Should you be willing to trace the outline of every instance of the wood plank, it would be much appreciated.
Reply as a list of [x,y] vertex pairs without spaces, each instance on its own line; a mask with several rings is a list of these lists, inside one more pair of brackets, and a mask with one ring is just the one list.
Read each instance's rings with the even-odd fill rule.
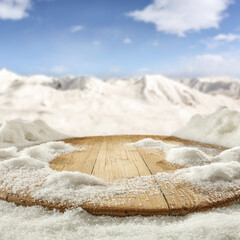
[[55,169],[57,171],[73,171],[71,172],[77,171],[88,174],[92,174],[92,170],[96,160],[102,141],[103,137],[89,137],[87,138],[76,138],[64,140],[64,142],[68,143],[72,143],[72,145],[82,148],[84,148],[83,150],[77,151],[70,154],[63,154],[59,156],[50,163],[51,168]]
[[[144,216],[161,215],[169,215],[169,209],[164,199],[158,194],[154,193],[153,196],[150,191],[149,193],[143,193],[130,195],[132,194],[121,196],[115,196],[111,199],[101,199],[101,203],[94,203],[88,202],[84,203],[81,207],[89,213],[96,215],[124,216],[131,216],[140,215]],[[152,179],[152,184],[155,185],[155,183]]]
[[[141,176],[147,176],[151,174],[135,147],[127,146],[126,143],[131,142],[131,137],[127,136],[113,136],[108,137],[104,137],[93,171],[93,175],[111,183],[116,180],[136,177]],[[147,194],[143,194],[121,198],[117,196],[111,200],[107,199],[108,200],[101,199],[101,205],[94,203],[87,203],[82,206],[84,209],[93,214],[102,214],[123,216],[140,214],[144,215],[149,214],[156,214],[158,212],[165,215],[169,214],[169,208],[158,187],[154,180],[152,179],[153,187],[153,191],[159,193],[152,196]],[[149,212],[146,210],[149,209]]]
[[131,141],[131,138],[127,136],[119,136],[113,137],[103,137],[103,142],[100,148],[99,154],[96,160],[95,167],[94,165],[93,175],[102,179],[106,181],[111,182],[124,178],[131,178],[139,176],[143,176],[150,175],[148,168],[144,164],[139,154],[130,150],[126,144]]

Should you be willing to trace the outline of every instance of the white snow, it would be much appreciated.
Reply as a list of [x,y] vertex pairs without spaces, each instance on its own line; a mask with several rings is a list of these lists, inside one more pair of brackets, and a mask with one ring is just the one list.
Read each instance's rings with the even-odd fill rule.
[[223,151],[217,155],[210,155],[205,153],[199,149],[198,148],[188,147],[179,147],[177,148],[172,148],[168,151],[167,152],[166,160],[169,162],[178,164],[184,166],[200,166],[211,163],[218,162],[226,163],[230,161],[236,162],[240,162],[240,147],[234,147],[234,148]]
[[3,161],[7,159],[17,157],[17,148],[15,147],[10,147],[8,148],[0,149],[0,161]]
[[[224,151],[219,154],[211,156],[196,148],[184,147],[170,149],[166,154],[166,160],[172,163],[178,164],[187,167],[176,171],[175,173],[176,177],[184,177],[184,179],[192,184],[196,184],[199,186],[207,188],[232,188],[235,186],[239,186],[240,182],[240,147],[237,147],[230,149]],[[158,174],[160,178],[161,174]]]
[[46,180],[45,184],[46,186],[53,185],[57,185],[58,187],[58,189],[75,187],[81,185],[106,185],[106,183],[95,177],[87,174],[76,172],[69,172],[64,171],[60,172],[56,172],[48,177]]
[[17,206],[13,204],[0,201],[0,227],[1,231],[0,236],[0,240],[16,240],[21,239],[28,240],[37,239],[35,240],[46,239],[79,239],[86,240],[90,239],[105,240],[109,240],[114,239],[118,240],[127,239],[140,240],[148,239],[155,240],[162,239],[166,240],[173,239],[189,240],[196,239],[232,239],[236,240],[240,238],[240,205],[218,209],[211,211],[191,214],[184,217],[170,217],[166,216],[146,217],[135,217],[121,218],[101,216],[96,216],[90,215],[80,209],[66,211],[64,214],[57,211],[48,211],[40,207],[25,207]]
[[164,142],[160,140],[154,140],[150,138],[147,138],[143,139],[137,142],[128,144],[128,145],[132,145],[136,147],[141,147],[148,148],[146,147],[153,148],[158,148],[163,150],[166,151],[169,149],[170,149],[176,146],[177,145],[171,144],[169,144]]
[[[234,187],[240,180],[240,151],[239,132],[240,114],[236,110],[240,111],[240,101],[232,98],[233,89],[224,95],[231,96],[212,96],[159,75],[118,79],[100,79],[93,77],[68,77],[57,79],[45,76],[21,76],[4,69],[0,73],[0,177],[1,187],[9,187],[14,192],[26,189],[27,185],[33,187],[27,190],[36,198],[54,201],[65,201],[74,200],[77,205],[86,200],[97,201],[102,197],[110,197],[115,194],[123,194],[127,191],[138,192],[144,191],[149,188],[147,177],[130,179],[122,183],[107,184],[98,178],[81,173],[57,172],[51,169],[48,163],[59,154],[75,151],[84,151],[84,148],[76,149],[69,145],[62,142],[51,142],[57,139],[66,138],[65,134],[78,136],[112,134],[169,134],[187,124],[188,120],[197,113],[206,115],[196,116],[181,130],[174,133],[184,138],[228,146],[234,148],[224,151],[212,151],[202,148],[197,149],[191,146],[183,147],[179,145],[165,143],[148,139],[135,143],[135,147],[150,147],[159,148],[166,152],[168,161],[186,166],[175,173],[170,175],[176,179],[190,181],[202,186],[223,187]],[[168,217],[164,216],[119,218],[101,216],[97,217],[88,214],[79,208],[61,213],[57,211],[48,211],[40,207],[23,207],[0,201],[0,240],[13,239],[148,239],[240,239],[240,222],[239,205],[215,210],[203,213],[197,213],[184,217]],[[225,84],[232,82],[215,79],[207,82],[221,82],[218,92],[224,92]],[[223,108],[212,114],[205,116],[223,105],[227,105],[229,109]],[[156,178],[165,179],[170,176],[157,174]],[[61,134],[56,131],[65,133]]]
[[229,147],[240,146],[240,113],[237,111],[233,111],[225,107],[222,107],[215,112],[211,114],[207,115],[197,115],[193,116],[186,126],[179,130],[173,133],[173,135],[182,138],[189,139],[202,142],[225,146]]
[[40,120],[33,121],[33,122],[21,120],[12,120],[6,121],[0,121],[0,149],[1,147],[12,146],[23,146],[37,144],[37,143],[49,141],[53,139],[60,139],[67,138],[67,136],[56,131],[50,128],[47,124]]
[[[236,162],[231,162],[223,163],[219,162],[221,163],[213,163],[201,166],[197,166],[188,168],[181,169],[176,173],[182,174],[185,176],[188,181],[192,182],[194,181],[200,184],[202,184],[204,180],[206,182],[203,184],[209,184],[210,186],[209,182],[212,183],[221,182],[221,186],[223,186],[224,182],[222,181],[226,181],[228,182],[240,179],[240,163]],[[226,185],[229,186],[229,184]]]

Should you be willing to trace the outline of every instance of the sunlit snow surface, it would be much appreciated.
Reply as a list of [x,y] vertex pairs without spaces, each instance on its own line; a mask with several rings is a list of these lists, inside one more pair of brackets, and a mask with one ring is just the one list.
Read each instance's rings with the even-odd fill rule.
[[128,217],[124,218],[114,217],[106,217],[102,216],[98,217],[90,215],[80,209],[68,211],[64,213],[60,213],[56,211],[48,211],[40,207],[31,207],[27,208],[0,201],[0,240],[11,240],[22,239],[26,240],[39,239],[90,239],[132,239],[141,240],[149,239],[153,240],[164,239],[182,239],[186,240],[197,239],[239,239],[240,235],[240,205],[219,209],[203,213],[196,213],[183,217],[168,217],[164,216],[152,217]]
[[[15,186],[18,190],[31,180],[31,174],[27,176],[28,168],[35,169],[32,173],[33,180],[35,171],[47,178],[45,190],[38,193],[40,197],[53,193],[55,189],[60,187],[68,191],[80,189],[76,197],[85,196],[88,191],[96,194],[86,196],[92,198],[101,193],[101,188],[108,189],[108,194],[112,194],[116,190],[124,192],[126,188],[117,186],[109,186],[97,179],[80,174],[58,173],[48,168],[48,162],[60,153],[74,151],[70,146],[60,142],[46,142],[66,137],[49,128],[42,120],[46,122],[49,126],[64,134],[82,136],[86,135],[117,134],[170,134],[176,130],[183,127],[192,116],[197,113],[208,114],[214,112],[220,105],[226,105],[233,110],[223,109],[207,117],[197,116],[184,128],[176,134],[180,136],[233,147],[239,145],[239,113],[231,111],[240,109],[240,102],[222,95],[216,96],[205,94],[161,76],[150,76],[131,78],[123,80],[117,79],[111,79],[103,80],[92,77],[53,79],[45,76],[37,76],[25,77],[17,75],[4,69],[0,73],[0,109],[1,113],[0,132],[0,170],[6,173],[7,169],[16,170],[7,173],[16,174],[22,182]],[[173,239],[240,239],[240,205],[215,210],[203,213],[195,213],[185,217],[131,217],[125,218],[92,216],[80,209],[69,210],[64,213],[46,210],[41,207],[23,207],[0,201],[0,239]],[[188,165],[192,168],[209,166],[209,162],[217,161],[221,165],[232,154],[235,158],[235,163],[238,164],[238,148],[233,149],[229,152],[212,154],[203,150],[179,148],[146,139],[139,147],[159,147],[170,154],[169,161],[175,162],[175,154],[182,154],[182,164]],[[140,183],[138,179],[128,182],[128,188]],[[218,91],[218,84],[214,93],[218,92],[230,95],[229,91]],[[194,130],[199,127],[199,122],[207,128]],[[60,190],[54,197],[62,197]],[[228,183],[234,175],[230,175],[230,179],[223,180]],[[15,120],[20,118],[32,121]],[[233,168],[232,174],[239,169]],[[36,143],[42,143],[38,148]],[[191,162],[192,156],[196,160]],[[193,177],[200,176],[193,173]]]

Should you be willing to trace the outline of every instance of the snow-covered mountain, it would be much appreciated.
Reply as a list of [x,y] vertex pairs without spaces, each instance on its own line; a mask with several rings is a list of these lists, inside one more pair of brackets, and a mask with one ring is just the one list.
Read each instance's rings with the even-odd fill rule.
[[240,80],[238,79],[233,78],[229,77],[211,77],[207,78],[193,78],[187,79],[189,78],[181,79],[177,79],[178,82],[182,83],[191,88],[196,89],[202,92],[214,95],[218,95],[219,94],[238,99],[240,98]]
[[26,76],[22,76],[12,72],[5,68],[1,70],[0,71],[0,92],[3,92],[12,88],[17,88],[19,85],[26,84],[36,85],[46,83],[52,81],[53,78],[52,77],[48,77],[44,75],[38,75]]
[[204,99],[199,91],[192,90],[190,87],[184,85],[173,80],[160,75],[145,75],[147,76],[121,79],[100,79],[93,77],[82,76],[78,77],[67,77],[55,79],[51,82],[45,83],[44,84],[52,87],[58,90],[66,91],[69,90],[79,90],[82,92],[90,94],[91,93],[102,95],[118,95],[124,97],[133,98],[149,102],[156,103],[160,101],[165,101],[172,104],[176,105],[189,106],[195,106],[204,103]]
[[141,77],[136,77],[120,79],[102,79],[87,76],[77,77],[54,78],[40,75],[28,76],[20,76],[5,69],[0,71],[0,105],[1,119],[13,119],[20,118],[28,120],[42,119],[52,127],[61,132],[71,135],[76,135],[80,136],[84,135],[125,134],[169,134],[181,127],[188,121],[191,116],[197,113],[209,113],[214,111],[220,106],[225,105],[231,108],[240,110],[240,101],[235,99],[220,95],[214,96],[199,91],[191,88],[171,79],[158,75],[149,75]]

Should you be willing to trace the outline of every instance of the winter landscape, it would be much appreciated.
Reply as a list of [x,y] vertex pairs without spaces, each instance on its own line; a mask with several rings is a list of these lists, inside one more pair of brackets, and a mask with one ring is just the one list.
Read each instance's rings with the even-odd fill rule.
[[[168,161],[173,161],[186,166],[192,166],[193,173],[188,173],[192,181],[199,181],[230,184],[239,181],[240,171],[239,162],[240,156],[238,147],[240,143],[239,124],[240,120],[239,97],[235,92],[237,88],[231,88],[232,85],[240,86],[239,80],[232,78],[226,78],[196,79],[208,88],[214,84],[214,94],[202,92],[191,87],[160,75],[150,75],[125,79],[100,79],[93,77],[73,77],[55,78],[37,75],[33,76],[21,76],[2,68],[0,72],[1,88],[1,127],[0,131],[1,141],[0,145],[1,173],[14,171],[12,176],[19,178],[19,185],[15,186],[10,182],[2,182],[2,187],[7,185],[17,189],[28,182],[23,176],[32,168],[37,169],[54,158],[57,154],[74,151],[73,147],[48,141],[65,138],[69,136],[111,135],[118,134],[150,134],[169,135],[174,134],[179,137],[226,146],[232,148],[232,153],[225,153],[225,157],[218,156],[220,160],[214,160],[202,154],[192,152],[188,149],[174,153],[173,149],[169,151]],[[46,210],[41,207],[23,207],[1,201],[1,239],[13,239],[18,238],[31,239],[37,235],[39,239],[58,237],[65,239],[73,238],[120,239],[127,237],[139,239],[139,231],[142,238],[157,239],[163,235],[166,239],[178,237],[189,239],[196,237],[202,238],[206,237],[211,238],[220,234],[221,238],[238,238],[239,229],[239,206],[237,205],[204,213],[195,213],[185,217],[132,217],[126,218],[100,217],[92,216],[80,209],[69,210],[64,213]],[[76,183],[68,183],[67,187],[71,188],[73,184],[80,187],[82,192],[89,190],[88,184],[100,184],[100,180],[85,176],[80,176]],[[55,181],[65,182],[64,176],[53,176],[49,179],[50,193],[58,192],[59,185],[53,185]],[[223,165],[215,169],[213,165],[208,165],[198,171],[194,166],[215,162],[222,162]],[[148,147],[163,147],[156,142],[142,142]],[[237,156],[235,161],[228,161],[228,155],[232,160],[232,155]],[[15,174],[18,168],[22,169],[20,174]],[[197,112],[206,117],[196,116]],[[31,146],[44,142],[39,146]],[[44,191],[40,196],[47,195]],[[190,228],[186,234],[186,227]],[[194,115],[195,117],[187,124]]]
[[[144,188],[148,178],[129,179],[121,185],[114,183],[110,184],[95,176],[79,172],[57,172],[50,167],[50,162],[61,154],[84,150],[85,146],[79,148],[59,140],[74,137],[118,135],[150,135],[171,136],[221,146],[216,151],[192,146],[182,146],[148,138],[130,144],[134,147],[156,149],[163,151],[169,164],[176,164],[181,167],[173,173],[155,173],[154,178],[161,182],[170,180],[183,181],[211,192],[230,189],[240,195],[240,101],[239,16],[240,4],[235,0],[168,0],[151,0],[113,2],[109,0],[86,1],[70,0],[0,0],[0,199],[2,190],[9,189],[14,193],[27,190],[36,200],[57,201],[71,201],[77,205],[89,200],[97,201],[100,196],[109,197],[132,190],[136,195]],[[107,239],[240,239],[240,205],[236,204],[203,212],[197,212],[184,216],[153,216],[149,217],[137,216],[127,217],[95,216],[88,213],[80,207],[61,212],[57,210],[48,210],[40,206],[27,207],[1,200],[0,201],[0,240],[13,239]]]

